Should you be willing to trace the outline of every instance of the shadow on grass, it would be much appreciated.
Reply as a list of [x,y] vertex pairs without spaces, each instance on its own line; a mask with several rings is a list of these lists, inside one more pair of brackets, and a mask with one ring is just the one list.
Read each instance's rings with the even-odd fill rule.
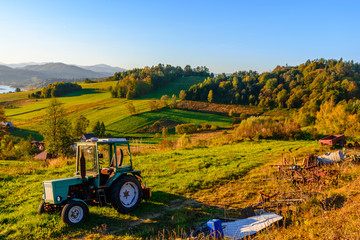
[[[78,225],[64,228],[64,233],[75,233],[84,230],[90,230],[93,234],[98,233],[106,235],[109,234],[121,236],[125,234],[143,238],[146,237],[157,236],[159,232],[164,230],[171,231],[180,229],[189,232],[200,224],[216,217],[224,217],[224,209],[209,206],[188,198],[181,196],[160,191],[154,191],[151,198],[146,201],[142,201],[138,208],[129,214],[129,219],[120,218],[126,215],[120,214],[117,218],[117,214],[110,216],[92,212],[92,207],[90,207],[88,219],[85,223]],[[114,208],[109,211],[116,211]]]
[[39,132],[39,131],[32,130],[19,128],[15,128],[9,133],[13,136],[20,137],[25,139],[31,136],[32,139],[39,141],[43,141],[44,138],[43,137]]
[[67,94],[60,97],[60,98],[63,97],[73,97],[85,95],[89,94],[93,94],[101,92],[105,92],[103,90],[89,89],[83,89],[83,90],[70,93]]

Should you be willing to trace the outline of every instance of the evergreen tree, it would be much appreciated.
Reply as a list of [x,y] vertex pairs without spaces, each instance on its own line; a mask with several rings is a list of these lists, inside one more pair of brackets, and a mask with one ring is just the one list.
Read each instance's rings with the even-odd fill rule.
[[86,130],[89,125],[89,121],[85,116],[81,115],[75,120],[74,124],[73,133],[73,135],[74,137],[79,138],[85,133],[86,133]]
[[93,134],[97,137],[99,138],[101,133],[101,125],[99,121],[97,121],[92,130]]
[[101,121],[100,128],[100,132],[99,137],[103,138],[105,135],[105,129],[106,131],[105,126],[106,125],[102,122]]

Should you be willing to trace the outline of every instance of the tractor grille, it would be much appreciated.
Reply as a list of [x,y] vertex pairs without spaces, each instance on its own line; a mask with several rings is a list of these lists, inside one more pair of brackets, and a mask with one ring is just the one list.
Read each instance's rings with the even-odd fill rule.
[[54,200],[53,192],[52,183],[44,183],[45,195],[45,199],[48,200]]

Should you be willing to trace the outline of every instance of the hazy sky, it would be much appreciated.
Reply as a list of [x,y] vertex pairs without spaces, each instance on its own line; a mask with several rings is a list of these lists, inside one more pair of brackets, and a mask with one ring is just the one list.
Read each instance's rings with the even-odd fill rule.
[[278,65],[297,65],[309,59],[330,58],[360,61],[360,1],[277,1],[273,0],[255,1],[228,1],[224,0],[184,1],[142,1],[78,0],[10,1],[0,0],[0,62],[7,63],[32,62],[63,62],[69,64],[90,65],[102,63],[129,69],[136,67],[152,66],[160,63],[183,66],[189,64],[193,67],[206,65],[212,72],[218,73],[245,70],[269,71]]

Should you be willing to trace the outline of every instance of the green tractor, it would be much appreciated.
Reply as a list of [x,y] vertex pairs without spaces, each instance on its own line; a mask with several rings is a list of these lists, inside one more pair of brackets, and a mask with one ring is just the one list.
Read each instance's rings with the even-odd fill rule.
[[44,191],[43,200],[39,206],[38,213],[41,214],[47,211],[57,210],[61,210],[61,216],[63,221],[70,225],[77,224],[85,221],[89,212],[88,205],[92,205],[107,206],[109,202],[119,213],[127,213],[132,211],[137,208],[142,199],[148,199],[151,195],[151,190],[142,183],[141,171],[133,171],[132,162],[129,142],[125,138],[100,139],[94,138],[89,141],[77,143],[76,158],[76,171],[73,177],[54,180],[47,180],[43,182],[43,189]]

